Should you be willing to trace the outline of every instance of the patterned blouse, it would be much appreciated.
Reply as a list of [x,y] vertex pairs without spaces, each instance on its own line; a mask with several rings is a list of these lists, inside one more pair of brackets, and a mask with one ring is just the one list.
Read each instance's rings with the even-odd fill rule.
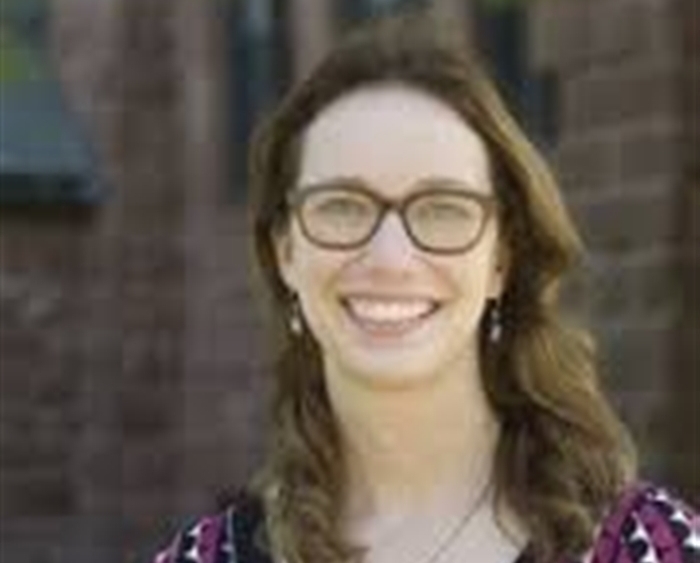
[[[590,563],[700,563],[700,514],[661,488],[641,482],[625,491],[603,522],[591,551]],[[264,528],[264,517],[260,501],[242,494],[227,510],[220,514],[198,520],[180,532],[168,548],[154,559],[152,563],[274,563],[269,551]],[[532,559],[527,548],[513,563],[531,563]]]

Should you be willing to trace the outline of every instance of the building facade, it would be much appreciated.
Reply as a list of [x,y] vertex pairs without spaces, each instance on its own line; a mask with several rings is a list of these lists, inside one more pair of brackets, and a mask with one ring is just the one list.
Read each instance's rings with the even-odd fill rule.
[[[402,2],[322,0],[175,1],[145,0],[55,0],[51,4],[50,51],[77,119],[85,123],[109,182],[107,197],[88,211],[38,205],[0,208],[0,560],[17,562],[148,561],[148,557],[188,516],[211,510],[228,489],[244,482],[262,458],[268,373],[263,330],[251,291],[243,167],[245,142],[254,122],[290,83],[302,78],[344,29]],[[698,271],[700,241],[699,28],[697,3],[692,0],[558,0],[506,1],[422,0],[437,20],[487,38],[503,86],[554,166],[590,250],[586,267],[569,288],[568,299],[599,336],[605,385],[639,443],[645,476],[668,483],[696,502],[700,501],[700,393]]]

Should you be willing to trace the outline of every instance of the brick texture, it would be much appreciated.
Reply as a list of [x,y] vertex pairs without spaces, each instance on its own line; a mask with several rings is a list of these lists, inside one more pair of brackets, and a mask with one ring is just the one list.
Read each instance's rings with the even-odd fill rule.
[[685,0],[681,5],[682,37],[684,68],[682,84],[683,88],[684,128],[682,153],[683,157],[683,174],[680,184],[681,196],[678,202],[681,241],[678,274],[683,280],[683,301],[685,313],[682,319],[682,330],[677,342],[677,355],[673,370],[675,385],[678,390],[676,408],[669,451],[674,478],[685,483],[694,491],[696,502],[700,499],[700,456],[697,451],[689,453],[683,441],[683,436],[688,436],[697,443],[700,439],[700,353],[698,344],[700,337],[700,128],[700,10],[696,2]]
[[[224,491],[244,482],[260,461],[270,374],[262,330],[250,285],[246,214],[242,203],[233,203],[226,113],[239,76],[227,60],[225,23],[213,3],[197,1],[55,0],[53,6],[53,54],[73,107],[88,126],[110,184],[109,197],[90,213],[68,209],[0,210],[0,560],[18,562],[145,561],[187,517],[210,510]],[[549,153],[590,250],[585,269],[571,282],[569,304],[590,321],[599,337],[606,388],[640,443],[645,475],[668,483],[700,501],[698,386],[700,170],[698,163],[698,20],[695,0],[537,0],[530,4],[531,61],[560,81],[560,137]],[[308,65],[316,39],[296,52]]]
[[[574,282],[570,296],[575,308],[585,312],[600,340],[606,386],[638,441],[645,476],[669,482],[695,500],[700,496],[700,486],[691,468],[698,466],[698,363],[690,341],[697,341],[697,326],[690,303],[696,303],[697,270],[689,264],[696,264],[697,246],[688,241],[697,222],[691,190],[697,191],[697,177],[683,171],[692,170],[698,148],[691,123],[698,123],[691,84],[698,58],[695,43],[681,40],[694,34],[691,2],[636,0],[578,2],[574,0],[538,0],[530,13],[531,62],[537,67],[554,72],[561,84],[561,137],[552,151],[553,162],[589,248],[587,267]],[[685,353],[679,354],[679,342],[685,342]]]

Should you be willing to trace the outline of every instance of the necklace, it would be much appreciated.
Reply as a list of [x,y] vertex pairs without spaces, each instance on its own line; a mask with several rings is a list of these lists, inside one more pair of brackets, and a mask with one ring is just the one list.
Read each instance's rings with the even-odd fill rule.
[[465,512],[455,524],[450,531],[443,539],[439,541],[437,547],[431,552],[429,556],[424,559],[418,560],[422,563],[435,563],[443,555],[445,551],[453,545],[461,533],[472,519],[483,504],[487,497],[490,490],[491,481],[489,479],[474,502],[468,508]]

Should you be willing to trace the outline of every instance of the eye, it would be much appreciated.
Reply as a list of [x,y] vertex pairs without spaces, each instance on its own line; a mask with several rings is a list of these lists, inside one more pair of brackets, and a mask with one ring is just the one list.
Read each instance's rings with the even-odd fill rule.
[[471,221],[479,218],[480,207],[476,202],[468,198],[451,195],[442,195],[432,194],[415,201],[412,210],[412,214],[415,219],[422,221]]
[[323,201],[317,203],[315,207],[315,211],[324,214],[341,215],[345,216],[363,214],[367,212],[368,208],[367,203],[351,196],[339,195],[325,198]]
[[423,205],[421,209],[421,215],[425,217],[437,219],[457,219],[468,218],[470,214],[468,209],[465,206],[456,204],[452,202],[430,202]]
[[358,193],[354,193],[348,190],[338,189],[319,192],[310,197],[307,202],[307,210],[311,214],[328,218],[343,218],[364,217],[373,214],[373,202],[365,195]]

